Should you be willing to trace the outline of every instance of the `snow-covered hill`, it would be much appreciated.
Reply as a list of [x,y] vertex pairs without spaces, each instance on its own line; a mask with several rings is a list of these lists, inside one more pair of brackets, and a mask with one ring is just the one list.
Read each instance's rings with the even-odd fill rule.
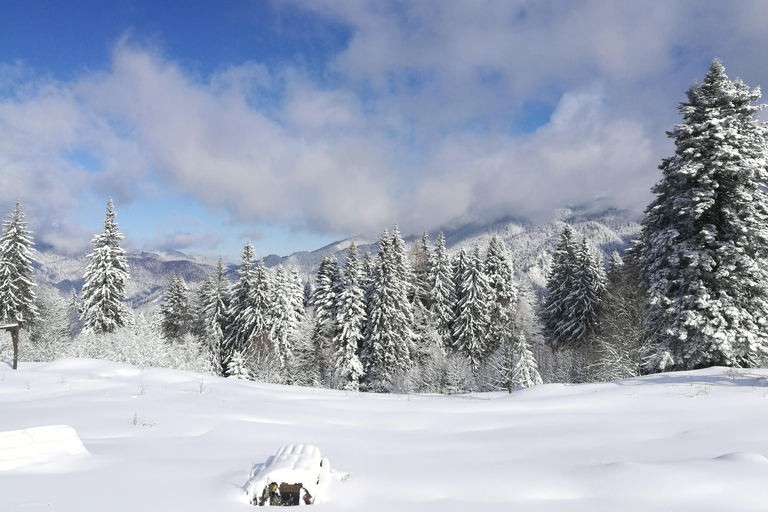
[[[586,237],[607,256],[614,250],[623,250],[640,230],[635,217],[628,211],[610,210],[593,213],[564,209],[556,212],[555,219],[545,223],[535,224],[525,220],[508,219],[489,224],[472,224],[444,229],[447,248],[452,252],[461,247],[471,248],[476,242],[485,248],[493,233],[501,235],[510,249],[515,267],[521,279],[527,279],[537,288],[543,287],[551,261],[550,254],[566,223],[571,224],[578,235]],[[217,262],[213,259],[174,251],[165,253],[135,252],[127,254],[132,276],[127,287],[128,300],[135,308],[158,301],[172,274],[177,272],[193,287],[213,271]],[[79,291],[82,285],[82,278],[87,262],[85,255],[69,256],[58,254],[49,249],[34,253],[36,278],[39,283],[54,286],[66,294],[73,290]],[[271,255],[264,258],[266,266],[271,267],[281,264],[298,267],[304,279],[312,281],[321,259],[335,254],[341,263],[352,240],[358,245],[361,254],[368,251],[376,255],[378,238],[356,237],[339,241],[311,252],[298,252],[285,257]],[[228,275],[235,280],[234,262],[231,262]],[[432,244],[437,233],[429,233]],[[414,242],[420,237],[412,236],[407,241]]]
[[250,511],[243,489],[252,473],[282,446],[303,443],[317,446],[335,469],[352,474],[348,480],[331,482],[322,510],[425,511],[513,510],[522,512],[709,511],[764,511],[768,502],[768,436],[768,370],[729,370],[722,368],[656,375],[606,384],[548,385],[515,392],[458,396],[375,395],[261,384],[170,370],[144,369],[102,361],[70,359],[46,364],[22,364],[17,372],[0,363],[0,462],[0,510],[11,512],[33,511],[82,512]]

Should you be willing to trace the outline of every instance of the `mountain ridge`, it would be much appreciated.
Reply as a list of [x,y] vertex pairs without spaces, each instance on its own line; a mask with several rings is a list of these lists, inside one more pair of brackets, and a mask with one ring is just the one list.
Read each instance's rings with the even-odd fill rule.
[[[545,285],[553,248],[566,224],[571,225],[577,237],[586,237],[607,258],[614,249],[622,253],[639,232],[640,227],[635,214],[627,210],[609,209],[596,212],[578,208],[555,210],[552,220],[538,224],[526,219],[505,218],[489,223],[470,223],[442,230],[446,239],[446,247],[451,254],[462,248],[468,249],[477,244],[484,248],[494,234],[500,235],[508,247],[518,279],[528,282],[539,293]],[[161,300],[163,291],[172,275],[177,272],[193,289],[215,270],[217,259],[175,251],[158,252],[132,251],[127,254],[131,275],[126,288],[129,303],[135,308],[149,306]],[[38,283],[55,287],[64,294],[80,291],[87,262],[86,254],[70,255],[56,253],[48,247],[33,253],[35,275]],[[334,256],[342,263],[349,245],[354,241],[361,255],[367,251],[376,256],[378,237],[355,236],[340,240],[311,251],[298,251],[287,256],[269,255],[263,258],[267,268],[281,265],[296,267],[305,281],[312,282],[319,263],[325,256]],[[227,264],[227,275],[230,280],[235,280],[237,264]],[[404,238],[409,245],[419,240],[420,236],[412,235]],[[429,236],[432,244],[439,229]]]

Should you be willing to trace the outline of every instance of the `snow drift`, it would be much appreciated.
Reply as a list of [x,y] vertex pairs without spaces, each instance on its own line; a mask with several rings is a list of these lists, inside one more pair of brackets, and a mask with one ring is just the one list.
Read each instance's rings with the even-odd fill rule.
[[0,470],[16,469],[27,466],[49,462],[63,456],[83,455],[88,453],[74,429],[66,425],[47,426],[0,432]]

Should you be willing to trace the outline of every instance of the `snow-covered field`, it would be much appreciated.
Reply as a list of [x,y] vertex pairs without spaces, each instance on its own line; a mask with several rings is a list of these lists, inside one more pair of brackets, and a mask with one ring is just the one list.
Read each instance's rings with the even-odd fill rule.
[[322,510],[404,511],[408,510],[591,511],[766,511],[768,502],[768,370],[729,371],[723,368],[652,376],[613,383],[582,385],[548,385],[518,392],[464,396],[416,396],[359,394],[227,380],[178,371],[146,369],[93,360],[69,359],[46,364],[22,364],[17,372],[0,363],[0,511],[144,512],[249,511],[244,489],[254,465],[262,463],[282,446],[306,442],[318,447],[334,469],[352,474],[349,479],[331,483]]

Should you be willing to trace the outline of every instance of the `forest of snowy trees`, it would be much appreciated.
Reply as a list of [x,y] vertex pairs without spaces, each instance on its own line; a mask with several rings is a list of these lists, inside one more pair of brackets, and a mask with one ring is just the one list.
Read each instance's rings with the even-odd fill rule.
[[248,242],[243,249],[234,282],[229,282],[221,258],[214,273],[192,291],[178,274],[170,279],[161,304],[153,314],[135,314],[124,302],[129,270],[110,199],[103,232],[94,237],[81,293],[65,300],[55,289],[35,286],[31,261],[33,243],[18,202],[4,225],[0,246],[0,318],[22,324],[22,360],[45,360],[61,357],[98,357],[147,366],[165,366],[259,381],[359,391],[460,393],[532,386],[545,382],[581,382],[619,379],[651,372],[698,368],[713,365],[749,367],[764,365],[768,356],[768,201],[766,194],[766,128],[757,121],[759,92],[727,77],[721,63],[715,59],[703,82],[693,84],[679,108],[684,121],[669,133],[677,150],[661,164],[662,179],[654,188],[655,199],[647,209],[639,237],[622,257],[616,252],[603,262],[599,250],[566,226],[555,247],[545,292],[539,294],[517,277],[503,239],[494,235],[485,247],[460,248],[450,255],[441,232],[432,245],[427,234],[407,245],[397,226],[381,233],[376,254],[360,253],[352,242],[343,261],[325,257],[313,279],[304,281],[297,269],[280,266],[268,270]]

